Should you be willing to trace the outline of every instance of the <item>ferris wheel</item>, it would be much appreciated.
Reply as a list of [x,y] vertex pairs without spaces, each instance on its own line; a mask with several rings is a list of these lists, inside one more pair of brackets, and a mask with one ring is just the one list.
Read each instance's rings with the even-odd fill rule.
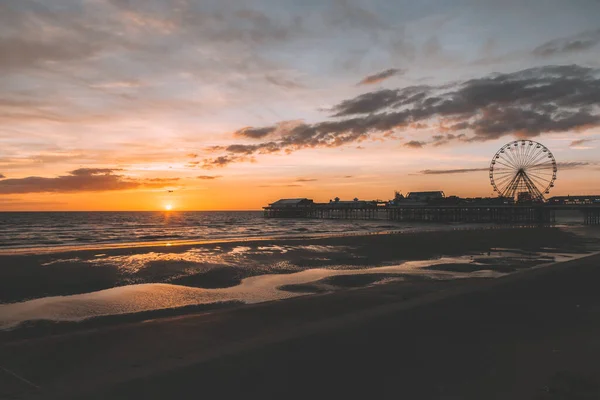
[[556,161],[550,150],[540,143],[529,140],[517,140],[504,145],[494,156],[490,164],[489,175],[491,184],[495,192],[502,197],[513,198],[517,197],[518,200],[525,200],[544,201],[544,194],[548,194],[556,179],[557,167]]

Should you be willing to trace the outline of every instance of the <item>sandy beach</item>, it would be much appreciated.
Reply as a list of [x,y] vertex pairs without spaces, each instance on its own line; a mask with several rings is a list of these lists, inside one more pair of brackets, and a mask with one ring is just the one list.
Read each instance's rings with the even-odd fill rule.
[[297,296],[324,293],[396,282],[408,285],[426,285],[429,281],[492,278],[539,265],[576,257],[598,248],[596,240],[560,228],[528,228],[464,229],[411,233],[399,233],[283,239],[266,238],[261,240],[212,242],[195,244],[112,247],[63,251],[22,252],[0,256],[0,296],[4,303],[0,305],[0,337],[29,337],[164,316],[177,315],[238,305],[286,299]]
[[[2,333],[0,351],[0,396],[4,398],[186,398],[200,390],[211,398],[264,397],[304,398],[318,393],[332,397],[424,398],[558,399],[561,391],[597,394],[598,376],[596,359],[600,354],[598,315],[600,304],[596,288],[598,254],[532,269],[541,263],[511,267],[511,260],[489,266],[513,273],[493,279],[473,276],[469,279],[395,279],[386,274],[340,275],[291,287],[286,290],[317,294],[250,305],[222,305],[220,309],[187,308],[92,319],[77,323],[50,323]],[[574,255],[592,244],[558,230],[549,232],[542,240],[527,240],[528,250],[547,248],[552,241],[565,252],[568,243]],[[460,252],[456,244],[465,243],[472,251],[483,251],[487,244],[484,232],[464,232],[454,240],[440,241],[440,250]],[[497,231],[495,243],[515,244],[534,233],[535,229]],[[375,250],[399,239],[392,236],[377,235],[358,238]],[[472,271],[472,264],[436,264],[429,269]],[[347,244],[348,238],[324,238],[325,244]],[[415,258],[427,250],[408,246]],[[403,240],[416,240],[413,234]]]
[[[525,271],[494,280],[460,280],[441,283],[427,289],[392,284],[319,296],[312,296],[172,318],[165,318],[38,339],[8,341],[1,346],[0,355],[3,362],[2,394],[6,398],[132,398],[184,398],[201,392],[210,398],[265,397],[304,398],[317,392],[325,396],[396,398],[403,396],[418,399],[456,398],[523,399],[595,398],[600,392],[597,358],[600,354],[598,312],[600,305],[596,285],[600,255]],[[564,393],[579,397],[565,397]]]

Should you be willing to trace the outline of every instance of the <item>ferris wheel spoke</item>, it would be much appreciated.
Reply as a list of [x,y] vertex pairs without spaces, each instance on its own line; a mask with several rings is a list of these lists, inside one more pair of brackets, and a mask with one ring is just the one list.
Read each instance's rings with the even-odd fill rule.
[[554,164],[547,164],[545,165],[538,165],[534,167],[530,167],[525,169],[525,171],[542,172],[544,172],[550,174],[554,173]]
[[504,175],[496,177],[494,177],[495,181],[503,183],[506,181],[513,179],[515,175],[513,174],[507,174],[509,175]]
[[525,168],[530,169],[534,169],[547,168],[551,168],[554,166],[554,162],[550,161],[545,161],[536,164],[532,164],[532,165]]
[[497,173],[514,173],[515,170],[512,168],[494,167],[493,168],[494,172]]
[[553,169],[551,169],[551,165],[550,167],[538,168],[528,168],[524,170],[527,172],[531,172],[545,174],[552,175],[553,173]]
[[517,159],[512,146],[510,146],[509,148],[508,146],[508,151],[506,152],[505,153],[515,167],[517,169],[519,169],[519,163]]
[[529,166],[525,168],[529,169],[542,168],[553,167],[554,163],[553,161],[547,161],[546,160],[533,164],[532,164]]
[[536,190],[537,188],[539,192],[544,191],[548,188],[549,184],[539,180],[536,178],[532,176],[529,176],[529,179],[535,184]]
[[517,175],[513,175],[515,176],[504,178],[500,183],[500,184],[503,188],[505,190],[512,185],[517,178]]
[[535,174],[529,173],[526,174],[533,179],[535,179],[534,178],[540,181],[546,186],[550,183],[550,179],[539,176]]
[[499,182],[503,183],[507,181],[511,180],[517,175],[515,174],[510,174],[506,175],[500,176],[494,179],[498,182]]
[[[512,165],[515,165],[516,168],[516,166],[514,163],[514,159],[512,156],[510,147],[507,147],[502,150],[501,151],[501,158]],[[502,152],[503,150],[503,154]]]
[[499,189],[501,192],[505,192],[512,186],[513,182],[513,180],[508,180],[503,183],[499,185],[497,185]]
[[513,166],[515,168],[514,161],[509,155],[508,152],[510,150],[504,150],[504,153],[500,152],[499,157],[496,161],[501,160],[508,164]]
[[530,160],[530,155],[531,157],[532,151],[534,146],[533,146],[531,141],[528,141],[527,143],[525,156],[526,158],[526,160]]
[[[529,145],[527,149],[527,155],[525,156],[526,160],[525,164],[525,168],[531,163],[533,155],[534,154],[536,149],[535,149],[533,145]],[[530,141],[529,143],[531,143]]]
[[503,162],[501,162],[497,160],[496,159],[496,163],[500,164],[506,167],[511,170],[513,170],[513,171],[517,169],[516,167],[510,165]]
[[520,155],[522,165],[525,163],[526,159],[526,151],[527,149],[524,141],[523,141],[519,143]]
[[528,166],[535,165],[543,162],[547,160],[547,153],[542,151],[537,157],[530,162]]
[[528,166],[536,162],[535,160],[537,160],[540,156],[545,154],[543,150],[545,149],[543,148],[536,148],[536,150],[531,156],[527,165]]
[[[525,182],[532,195],[533,198],[539,198],[543,199],[543,195],[539,188],[538,188],[536,184],[529,176],[525,175],[524,174]],[[545,190],[545,186],[542,186],[543,190]]]

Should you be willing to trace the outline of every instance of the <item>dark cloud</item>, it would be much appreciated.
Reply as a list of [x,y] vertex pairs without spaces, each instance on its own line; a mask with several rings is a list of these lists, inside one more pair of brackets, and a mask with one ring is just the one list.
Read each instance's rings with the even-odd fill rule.
[[223,177],[220,175],[213,175],[215,176],[207,175],[201,175],[196,177],[198,178],[196,179],[205,180],[213,180]]
[[395,68],[391,68],[375,74],[367,76],[357,84],[362,85],[375,84],[392,77],[398,75],[404,74],[405,70]]
[[210,169],[224,167],[231,163],[238,162],[251,161],[255,160],[251,157],[235,155],[230,154],[228,155],[220,156],[213,158],[208,158],[203,160],[202,169]]
[[297,177],[296,182],[313,182],[318,180],[319,179],[311,178],[298,178]]
[[532,52],[535,56],[542,57],[547,57],[561,54],[577,52],[588,50],[594,47],[600,43],[600,29],[584,32],[570,37],[556,39],[545,43],[535,48]]
[[578,139],[580,140],[575,140],[571,142],[570,147],[577,147],[594,141],[594,139]]
[[0,179],[4,179],[5,177],[5,175],[1,174],[0,175]]
[[50,178],[33,176],[24,178],[4,179],[0,181],[0,194],[45,193],[63,193],[125,190],[139,188],[143,187],[152,188],[162,187],[177,180],[177,178],[162,178],[141,180],[137,179],[131,179],[119,174],[114,174],[120,169],[96,168],[81,168],[70,172],[66,175]]
[[468,141],[466,134],[460,134],[456,135],[449,133],[451,134],[440,135],[436,135],[432,136],[432,142],[431,142],[435,147],[444,145],[449,143],[449,142],[458,140],[459,141]]
[[143,180],[144,182],[157,183],[163,183],[167,184],[170,183],[174,183],[180,180],[180,178],[152,178]]
[[589,162],[559,162],[558,164],[557,162],[557,167],[559,170],[572,169],[580,168],[590,166],[596,164]]
[[[290,121],[263,128],[247,127],[235,133],[239,136],[256,139],[272,135],[272,141],[254,144],[236,144],[225,148],[228,154],[216,159],[205,160],[205,165],[222,166],[235,161],[242,161],[250,155],[283,151],[288,153],[305,148],[328,147],[337,147],[362,141],[374,135],[379,135],[384,140],[394,136],[391,131],[419,126],[426,122],[437,121],[447,133],[433,136],[431,144],[438,146],[454,141],[472,142],[492,140],[508,135],[524,138],[554,132],[577,131],[600,125],[600,70],[574,65],[537,67],[506,74],[493,74],[487,77],[439,86],[422,85],[393,90],[386,89],[368,93],[343,101],[331,108],[333,119],[312,124],[295,121]],[[410,148],[422,148],[427,141],[413,140],[403,145]]]
[[246,127],[234,132],[235,135],[249,138],[254,139],[259,139],[269,135],[274,132],[276,128],[274,125],[270,127],[256,128],[250,127]]
[[385,89],[364,94],[352,99],[346,100],[333,107],[331,111],[334,112],[334,117],[341,117],[353,115],[366,114],[384,110],[388,108],[398,107],[417,102],[425,98],[431,87],[422,85],[420,86],[412,86],[401,89]]
[[490,169],[488,168],[472,168],[468,169],[458,169],[436,170],[431,170],[429,169],[420,171],[421,174],[430,175],[452,174],[456,174],[474,172],[488,171]]
[[403,144],[404,147],[413,148],[421,148],[427,143],[425,142],[413,140]]
[[274,142],[266,142],[268,143],[263,143],[255,145],[245,145],[237,144],[226,147],[226,151],[231,153],[246,154],[261,153],[261,154],[274,152],[279,150],[279,145]]

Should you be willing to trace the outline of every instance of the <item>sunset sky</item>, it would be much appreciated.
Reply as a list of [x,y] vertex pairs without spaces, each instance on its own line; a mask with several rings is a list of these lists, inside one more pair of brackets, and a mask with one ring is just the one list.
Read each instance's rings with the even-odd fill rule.
[[0,210],[157,210],[169,204],[177,210],[255,209],[283,197],[309,197],[321,202],[333,198],[390,199],[395,191],[440,190],[460,196],[492,196],[487,170],[492,157],[501,146],[516,138],[529,138],[547,145],[560,165],[553,195],[600,193],[600,0],[481,1],[314,0],[4,0],[0,2]]

